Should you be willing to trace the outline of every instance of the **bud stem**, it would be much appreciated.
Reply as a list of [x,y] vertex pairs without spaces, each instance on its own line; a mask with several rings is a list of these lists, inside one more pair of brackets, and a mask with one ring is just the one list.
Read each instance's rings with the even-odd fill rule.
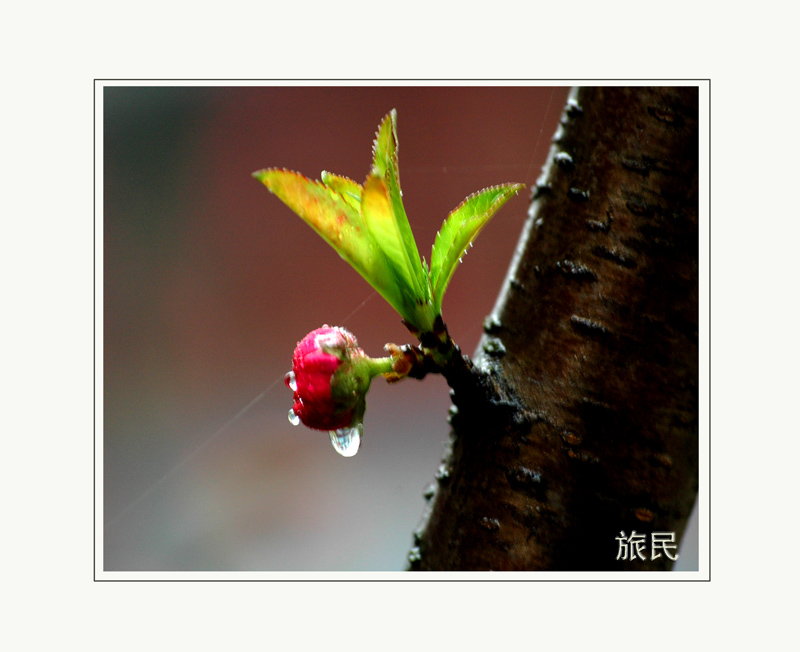
[[381,374],[385,374],[393,372],[393,365],[394,359],[390,356],[379,358],[366,358],[365,361],[369,366],[368,367],[371,378]]

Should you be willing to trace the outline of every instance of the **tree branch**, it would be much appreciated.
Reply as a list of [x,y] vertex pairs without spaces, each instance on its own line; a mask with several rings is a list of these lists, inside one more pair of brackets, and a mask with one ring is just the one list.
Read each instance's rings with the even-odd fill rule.
[[667,570],[673,563],[663,554],[655,559],[617,561],[619,533],[675,532],[679,542],[694,502],[698,485],[698,91],[688,88],[584,88],[573,92],[551,150],[545,173],[534,190],[530,215],[493,315],[488,317],[473,367],[465,366],[447,376],[453,395],[450,442],[409,560],[412,570]]

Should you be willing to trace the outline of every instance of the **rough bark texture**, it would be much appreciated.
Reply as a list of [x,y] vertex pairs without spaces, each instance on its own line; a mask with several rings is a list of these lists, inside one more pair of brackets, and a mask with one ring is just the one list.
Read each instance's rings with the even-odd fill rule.
[[[673,531],[680,542],[698,489],[698,93],[696,88],[582,88],[573,92],[555,137],[546,171],[534,190],[530,217],[494,314],[488,318],[472,371],[448,376],[453,396],[451,440],[435,483],[427,494],[429,506],[409,557],[411,570],[667,570],[673,564],[665,555],[650,561],[649,533]],[[647,560],[617,561],[618,535],[634,531],[648,535]]]

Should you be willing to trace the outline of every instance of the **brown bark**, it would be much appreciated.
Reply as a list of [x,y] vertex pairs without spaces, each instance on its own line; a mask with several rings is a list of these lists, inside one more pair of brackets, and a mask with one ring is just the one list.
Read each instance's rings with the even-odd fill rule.
[[[694,502],[698,485],[698,92],[696,88],[604,88],[574,90],[551,150],[547,170],[535,188],[531,214],[493,317],[488,318],[472,371],[448,374],[453,396],[451,439],[409,560],[412,570],[667,570],[673,563],[664,555],[650,562],[649,532],[675,532],[679,542]],[[634,531],[648,535],[647,561],[617,561],[617,535]]]

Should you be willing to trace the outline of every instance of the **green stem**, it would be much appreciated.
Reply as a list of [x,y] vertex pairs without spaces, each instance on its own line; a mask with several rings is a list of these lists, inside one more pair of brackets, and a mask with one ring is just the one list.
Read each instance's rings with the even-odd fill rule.
[[391,373],[393,370],[393,359],[390,355],[386,357],[378,358],[372,358],[366,357],[364,362],[368,369],[371,377],[375,377],[382,374]]

